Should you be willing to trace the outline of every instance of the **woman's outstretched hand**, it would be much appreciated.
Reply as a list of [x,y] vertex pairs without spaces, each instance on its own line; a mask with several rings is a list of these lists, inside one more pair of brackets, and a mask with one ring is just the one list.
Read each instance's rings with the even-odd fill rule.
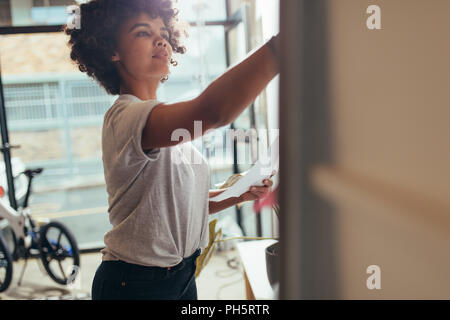
[[270,193],[270,189],[274,182],[270,179],[265,179],[264,181],[263,179],[264,186],[253,186],[246,192],[242,194],[239,198],[241,202],[261,199],[265,197]]

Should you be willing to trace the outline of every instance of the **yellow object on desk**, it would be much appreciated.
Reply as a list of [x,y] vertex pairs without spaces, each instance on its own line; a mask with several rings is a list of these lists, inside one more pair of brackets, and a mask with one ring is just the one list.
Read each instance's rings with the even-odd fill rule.
[[195,276],[198,277],[200,273],[209,261],[211,257],[214,252],[216,245],[216,241],[220,239],[222,236],[222,231],[221,227],[218,231],[215,230],[218,219],[213,219],[209,224],[209,242],[207,247],[205,248],[197,259],[197,265],[196,269]]

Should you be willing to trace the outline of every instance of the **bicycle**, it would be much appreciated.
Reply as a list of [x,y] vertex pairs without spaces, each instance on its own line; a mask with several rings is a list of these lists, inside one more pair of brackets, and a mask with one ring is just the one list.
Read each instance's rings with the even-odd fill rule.
[[68,285],[76,280],[80,266],[79,249],[76,241],[74,237],[67,227],[60,222],[52,221],[41,226],[32,217],[28,202],[31,192],[31,187],[33,178],[42,172],[43,168],[32,169],[23,172],[28,178],[28,182],[27,191],[23,203],[16,210],[7,204],[0,201],[0,292],[7,290],[11,283],[13,271],[13,262],[22,259],[26,259],[18,283],[19,286],[20,284],[29,258],[39,258],[49,276],[57,283],[63,285]]

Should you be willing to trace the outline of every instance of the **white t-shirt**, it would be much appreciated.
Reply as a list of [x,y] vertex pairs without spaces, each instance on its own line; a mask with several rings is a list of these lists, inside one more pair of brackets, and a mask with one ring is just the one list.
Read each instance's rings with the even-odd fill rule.
[[113,227],[104,237],[106,247],[102,251],[104,260],[122,260],[126,262],[147,266],[169,267],[178,264],[185,257],[192,255],[197,248],[205,249],[209,239],[208,227],[209,201],[209,191],[210,181],[208,164],[200,152],[189,142],[145,152],[141,146],[142,131],[153,108],[162,102],[155,100],[144,101],[132,95],[122,94],[105,114],[102,132],[102,155],[109,207],[109,219]]

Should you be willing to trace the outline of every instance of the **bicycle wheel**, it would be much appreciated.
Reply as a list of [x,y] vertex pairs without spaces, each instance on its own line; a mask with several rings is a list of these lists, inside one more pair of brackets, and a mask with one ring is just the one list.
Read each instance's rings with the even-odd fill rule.
[[3,238],[0,231],[0,292],[6,291],[11,283],[13,270],[13,261],[10,253]]
[[39,238],[41,260],[43,263],[45,269],[51,278],[56,282],[63,285],[68,285],[74,281],[79,272],[80,263],[78,246],[75,239],[70,231],[62,224],[58,222],[50,222],[42,227],[40,230],[40,240]]

